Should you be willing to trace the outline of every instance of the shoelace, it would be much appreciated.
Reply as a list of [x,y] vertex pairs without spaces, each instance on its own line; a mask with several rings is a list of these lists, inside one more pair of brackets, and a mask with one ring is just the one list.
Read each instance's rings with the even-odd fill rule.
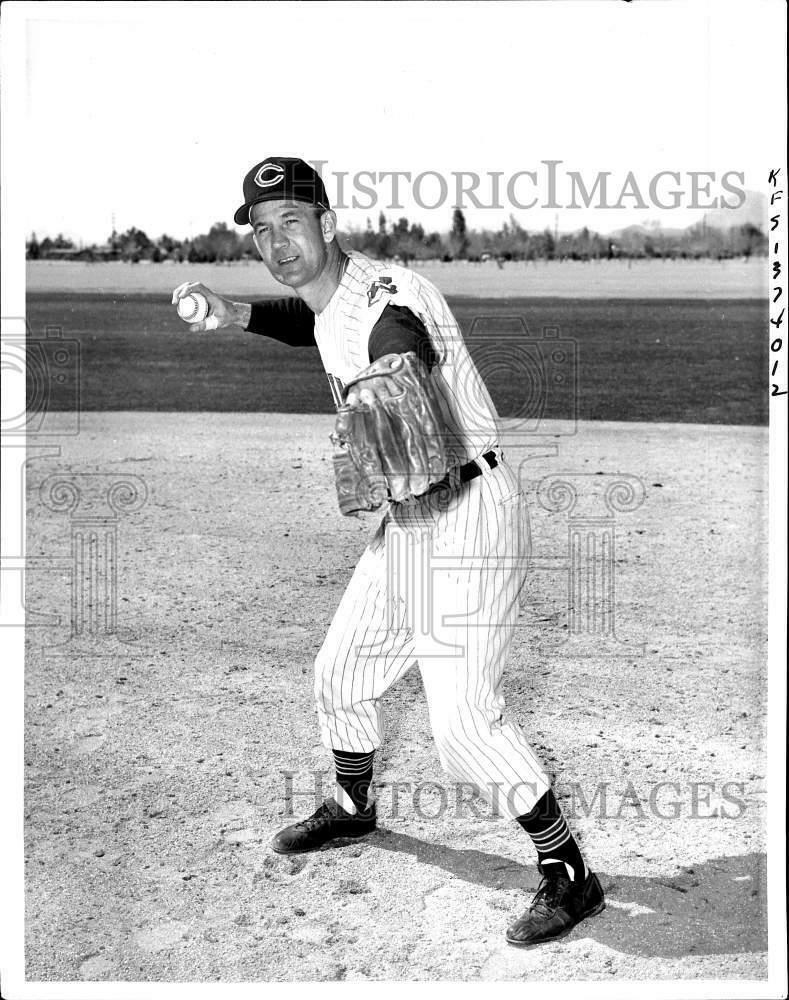
[[544,876],[533,899],[530,910],[536,910],[543,913],[548,914],[555,910],[561,897],[570,883],[569,879],[560,875]]
[[305,830],[308,831],[317,826],[328,816],[333,818],[334,814],[325,801],[314,814],[296,825]]

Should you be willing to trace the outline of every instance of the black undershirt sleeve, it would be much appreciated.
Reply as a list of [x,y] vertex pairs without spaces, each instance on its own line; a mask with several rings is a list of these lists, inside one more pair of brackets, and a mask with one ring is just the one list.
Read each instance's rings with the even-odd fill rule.
[[387,354],[413,352],[430,368],[437,364],[438,359],[425,326],[410,309],[390,304],[384,310],[370,334],[368,344],[369,357],[371,362]]
[[[386,307],[371,331],[368,342],[369,362],[373,361],[387,354],[413,352],[430,368],[437,364],[438,359],[426,328],[410,309],[390,304]],[[314,314],[298,296],[257,301],[251,304],[250,320],[246,329],[251,333],[268,336],[290,346],[315,346],[314,335]]]
[[249,324],[246,328],[249,332],[270,337],[291,346],[315,346],[314,335],[314,314],[304,302],[296,296],[283,298],[263,300],[251,303],[251,312]]

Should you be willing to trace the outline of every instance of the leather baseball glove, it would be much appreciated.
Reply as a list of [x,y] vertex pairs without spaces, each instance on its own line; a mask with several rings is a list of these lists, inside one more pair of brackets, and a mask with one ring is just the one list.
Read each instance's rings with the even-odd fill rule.
[[443,479],[448,470],[443,420],[435,387],[425,364],[412,352],[382,356],[362,371],[345,388],[344,403],[338,410],[334,433],[330,436],[335,448],[333,459],[338,500],[341,512],[346,515],[377,509],[388,499],[399,501],[425,493],[432,484]]

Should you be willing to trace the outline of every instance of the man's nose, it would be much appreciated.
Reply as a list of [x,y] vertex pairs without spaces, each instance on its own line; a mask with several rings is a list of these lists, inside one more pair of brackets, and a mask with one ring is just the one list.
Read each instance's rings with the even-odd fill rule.
[[276,249],[284,248],[287,245],[288,241],[287,237],[283,229],[279,229],[274,231],[272,238],[272,247]]

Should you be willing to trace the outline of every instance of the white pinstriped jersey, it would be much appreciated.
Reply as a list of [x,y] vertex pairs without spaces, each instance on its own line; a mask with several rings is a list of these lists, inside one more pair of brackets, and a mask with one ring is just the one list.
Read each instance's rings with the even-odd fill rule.
[[352,252],[339,286],[325,309],[315,317],[314,336],[329,380],[336,405],[340,405],[342,388],[369,363],[368,342],[373,327],[388,304],[409,308],[425,326],[439,360],[433,371],[447,429],[447,447],[453,464],[463,464],[492,449],[497,444],[497,413],[489,394],[464,342],[461,331],[444,298],[431,282],[409,269],[383,263]]
[[[391,504],[355,570],[315,662],[315,694],[323,743],[334,751],[369,755],[383,739],[381,698],[390,685],[418,662],[438,751],[445,770],[459,780],[474,782],[485,797],[498,800],[506,815],[515,818],[529,811],[551,783],[519,727],[506,717],[500,679],[513,639],[528,550],[528,521],[518,477],[500,455],[495,469],[480,462],[481,475],[454,489]],[[314,335],[338,405],[342,402],[342,387],[369,363],[368,341],[373,327],[388,304],[409,308],[425,326],[439,362],[430,370],[442,402],[451,464],[463,464],[496,447],[497,413],[446,302],[430,282],[406,268],[386,265],[351,253],[342,281],[326,308],[315,317]],[[338,800],[348,809],[349,802],[338,785]]]

